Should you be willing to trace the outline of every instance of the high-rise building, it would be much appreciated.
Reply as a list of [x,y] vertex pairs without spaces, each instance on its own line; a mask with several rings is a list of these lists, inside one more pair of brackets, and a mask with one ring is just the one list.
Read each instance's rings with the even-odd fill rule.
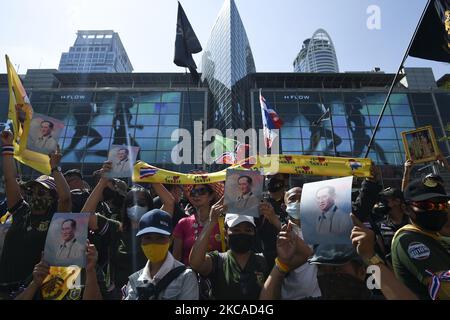
[[313,35],[312,38],[306,39],[303,43],[302,48],[293,63],[294,68],[294,72],[319,73],[335,73],[339,72],[339,68],[334,45],[330,37],[326,31],[322,29],[318,29]]
[[133,68],[123,45],[117,32],[110,30],[86,30],[77,32],[77,37],[74,44],[69,50],[69,52],[62,53],[58,70],[60,72],[81,73],[79,72],[88,73],[94,72],[101,73],[108,73],[117,72],[121,73],[132,72]]
[[210,114],[209,123],[213,124],[217,129],[222,130],[229,128],[248,128],[251,124],[250,102],[248,96],[244,93],[246,86],[246,81],[245,79],[248,74],[256,72],[255,64],[250,46],[245,29],[234,1],[232,0],[225,0],[211,33],[202,57],[202,79],[208,83],[211,93],[210,102],[212,109]]

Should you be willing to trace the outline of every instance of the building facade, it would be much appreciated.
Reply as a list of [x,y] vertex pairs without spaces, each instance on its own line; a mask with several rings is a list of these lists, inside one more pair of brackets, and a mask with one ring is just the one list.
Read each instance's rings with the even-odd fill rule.
[[319,73],[324,73],[328,72],[333,73],[338,73],[339,71],[338,63],[335,48],[331,38],[326,31],[322,29],[318,29],[311,38],[305,40],[299,53],[293,62],[294,72]]
[[[55,87],[27,87],[35,115],[47,115],[65,124],[58,140],[63,152],[63,169],[78,168],[88,177],[106,161],[108,149],[114,144],[129,144],[140,147],[139,159],[156,166],[176,171],[187,172],[196,168],[210,168],[201,164],[194,164],[195,144],[200,144],[200,150],[209,142],[191,141],[192,164],[174,165],[170,154],[179,141],[171,138],[175,130],[183,127],[193,135],[195,121],[201,124],[201,129],[216,128],[214,123],[207,122],[208,116],[214,111],[214,105],[210,104],[210,89],[206,83],[185,85],[189,80],[186,75],[169,73],[123,74],[77,74],[55,73]],[[281,152],[285,154],[307,154],[335,156],[331,132],[335,135],[337,155],[344,157],[363,157],[386,96],[387,87],[395,75],[379,73],[302,74],[294,73],[255,73],[244,78],[249,87],[244,95],[250,102],[250,112],[246,120],[255,129],[262,128],[259,100],[259,90],[284,121],[281,131]],[[401,180],[405,158],[401,132],[431,125],[439,142],[439,148],[445,156],[449,155],[448,142],[445,138],[450,125],[450,91],[443,89],[408,89],[400,86],[395,89],[383,118],[369,157],[382,168],[383,179],[387,185],[398,185]],[[6,75],[0,75],[0,105],[8,105],[8,96]],[[314,122],[329,108],[333,117],[333,128],[327,119],[315,126]],[[35,177],[40,174],[22,165],[23,177]],[[432,171],[426,165],[416,166],[417,175]],[[8,108],[1,108],[0,122],[6,121]]]
[[62,53],[58,70],[59,72],[78,73],[87,73],[91,72],[98,73],[127,72],[132,72],[133,68],[123,45],[117,32],[110,30],[81,30],[77,32],[77,37],[73,46],[69,48],[69,52]]

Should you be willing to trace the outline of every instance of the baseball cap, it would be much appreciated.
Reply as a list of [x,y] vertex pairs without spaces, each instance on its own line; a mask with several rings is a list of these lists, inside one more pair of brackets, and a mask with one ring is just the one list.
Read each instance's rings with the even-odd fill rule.
[[56,190],[56,185],[53,177],[46,175],[41,175],[36,179],[25,183],[25,187],[29,187],[36,183],[40,185],[49,190]]
[[232,227],[236,226],[241,223],[243,222],[247,222],[251,224],[256,227],[256,225],[252,216],[249,216],[237,214],[226,214],[225,217],[225,222],[227,226],[231,228]]
[[357,261],[363,263],[362,259],[357,253],[353,245],[347,244],[319,244],[314,251],[314,255],[307,261],[311,264],[322,265],[331,265],[338,266],[343,265],[351,261]]
[[80,179],[83,179],[83,177],[80,170],[78,169],[71,169],[69,170],[68,170],[63,174],[64,176],[65,177],[69,175],[76,175],[80,177]]
[[445,188],[434,179],[428,178],[426,177],[422,179],[417,179],[411,182],[406,188],[404,192],[404,197],[406,201],[422,201],[427,200],[433,198],[437,198],[450,199],[445,190]]
[[388,198],[401,199],[403,202],[404,198],[404,195],[402,191],[396,188],[394,188],[388,187],[379,193],[380,196]]
[[160,209],[153,209],[142,216],[139,222],[139,230],[136,236],[138,237],[145,234],[150,233],[156,233],[164,235],[171,235],[173,230],[172,223],[172,217],[166,212]]

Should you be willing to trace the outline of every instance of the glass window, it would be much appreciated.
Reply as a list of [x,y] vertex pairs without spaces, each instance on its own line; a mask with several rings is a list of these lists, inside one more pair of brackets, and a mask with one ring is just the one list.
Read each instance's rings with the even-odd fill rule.
[[409,103],[408,98],[406,94],[391,94],[389,101],[390,104],[393,105],[391,104],[409,105]]
[[156,141],[158,141],[154,138],[136,138],[136,140],[142,150],[156,150]]
[[433,100],[432,99],[431,94],[423,93],[411,93],[410,96],[414,105],[419,104],[433,104]]
[[142,103],[142,101],[139,105],[139,113],[142,114],[157,114],[159,110],[160,109],[155,106],[158,104],[154,103],[150,103],[146,102]]
[[[191,112],[192,113],[203,113],[204,111],[204,104],[196,103],[191,103],[190,105],[186,103],[184,104],[183,105],[183,112],[187,114]],[[178,106],[178,111],[175,112],[179,112],[179,108]]]
[[392,115],[407,115],[411,116],[412,115],[410,106],[408,104],[404,104],[392,105],[391,103],[390,107]]
[[[336,146],[337,151],[340,152],[347,152],[351,153],[352,147],[352,141],[350,140],[344,139],[340,144]],[[345,155],[340,155],[343,156]]]
[[302,143],[300,139],[282,139],[282,148],[283,152],[296,151],[301,151],[303,150],[302,145]]
[[301,134],[300,129],[299,127],[291,127],[283,126],[281,129],[281,136],[285,138],[301,138]]
[[[181,93],[179,92],[163,92],[162,94],[161,101],[164,102],[169,102],[167,103],[173,102],[180,103],[181,101]],[[191,98],[190,95],[189,98]]]
[[368,104],[378,104],[383,105],[387,96],[387,93],[366,93],[366,97],[365,102]]
[[158,137],[166,137],[170,138],[173,131],[179,128],[177,127],[159,127]]
[[140,160],[141,160],[150,164],[152,164],[156,163],[156,151],[141,151],[140,154]]
[[172,150],[173,148],[177,143],[177,141],[171,141],[170,137],[169,139],[163,138],[159,138],[157,142],[158,143],[157,148],[159,150]]
[[282,131],[286,125],[286,127],[295,126],[299,126],[300,124],[300,116],[285,116],[281,114],[280,115],[284,122],[284,126],[283,124]]
[[135,135],[138,139],[139,137],[146,138],[153,138],[157,137],[158,129],[158,127],[156,126],[146,126],[142,129],[136,129]]
[[194,103],[199,103],[204,104],[205,102],[205,92],[191,91],[188,92],[184,92],[182,93],[183,103],[187,104],[189,100],[191,104]]
[[158,120],[158,115],[150,114],[140,114],[137,116],[137,120],[136,124],[139,125],[150,126],[148,125],[154,126],[158,125],[159,121]]
[[[180,112],[180,104],[178,103],[161,103],[160,106],[160,113],[163,114],[179,114]],[[204,112],[203,111],[201,108],[200,113]],[[193,111],[191,112],[196,112],[194,111]]]
[[172,163],[171,155],[171,151],[157,151],[156,156],[156,163]]
[[178,126],[179,124],[179,116],[177,115],[165,115],[161,114],[160,116],[159,123],[161,125],[173,125]]
[[396,128],[397,127],[415,127],[415,124],[412,117],[402,116],[393,116]]
[[161,92],[143,92],[142,94],[141,92],[140,100],[141,104],[143,102],[147,103],[150,102],[160,102],[161,100]]
[[[381,119],[380,126],[383,127],[394,127],[394,122],[392,117],[390,116],[383,116]],[[374,129],[379,118],[378,116],[371,116],[369,117],[370,119],[371,125]]]

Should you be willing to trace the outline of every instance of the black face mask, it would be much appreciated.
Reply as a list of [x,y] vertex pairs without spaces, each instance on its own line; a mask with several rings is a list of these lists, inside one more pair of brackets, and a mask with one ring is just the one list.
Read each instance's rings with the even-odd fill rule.
[[425,212],[415,212],[416,217],[414,222],[419,226],[426,230],[432,231],[433,232],[437,232],[441,230],[447,222],[448,218],[447,211],[427,211]]
[[268,183],[268,191],[271,192],[277,192],[283,189],[284,187],[284,181],[279,179],[271,179]]
[[113,190],[108,187],[103,190],[103,200],[106,201],[110,201],[108,200],[114,199],[117,193]]
[[237,253],[245,253],[249,251],[253,247],[255,239],[255,235],[245,234],[230,234],[232,235],[228,235],[228,244],[231,250]]
[[319,286],[322,294],[322,298],[326,300],[366,300],[370,298],[371,294],[370,290],[367,287],[365,282],[349,274],[341,273],[328,273],[326,274],[318,275],[317,277]]

